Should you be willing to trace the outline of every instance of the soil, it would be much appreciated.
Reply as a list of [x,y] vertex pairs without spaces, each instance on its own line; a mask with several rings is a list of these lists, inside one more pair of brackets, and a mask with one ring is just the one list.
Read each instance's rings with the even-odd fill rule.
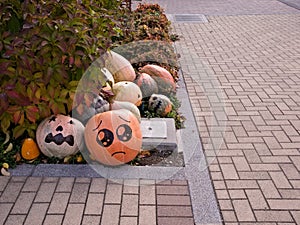
[[140,154],[137,158],[130,163],[130,165],[135,166],[155,166],[176,167],[184,167],[184,162],[183,155],[184,154],[171,151],[160,151],[155,150],[151,151],[145,151]]

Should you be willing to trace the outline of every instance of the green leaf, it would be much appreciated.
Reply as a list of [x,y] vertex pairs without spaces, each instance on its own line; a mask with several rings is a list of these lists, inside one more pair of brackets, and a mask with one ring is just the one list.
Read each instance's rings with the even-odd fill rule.
[[23,126],[20,125],[16,126],[13,130],[13,137],[16,139],[22,135],[23,135],[24,131],[25,133],[26,128]]
[[4,133],[8,130],[9,127],[11,122],[10,118],[11,118],[10,114],[9,114],[6,112],[4,112],[0,118],[1,118],[1,128]]

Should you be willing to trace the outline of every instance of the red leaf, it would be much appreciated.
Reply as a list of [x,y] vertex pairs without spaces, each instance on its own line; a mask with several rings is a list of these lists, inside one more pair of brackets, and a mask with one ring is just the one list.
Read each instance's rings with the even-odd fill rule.
[[20,94],[13,90],[10,90],[6,92],[9,98],[14,101],[17,105],[24,106],[26,106],[30,104],[30,102],[29,98],[24,96],[25,95]]
[[28,106],[25,110],[27,119],[32,122],[35,123],[39,116],[39,111],[38,107],[34,106]]
[[13,116],[13,120],[16,125],[20,120],[21,118],[21,113],[23,112],[19,111],[16,111]]

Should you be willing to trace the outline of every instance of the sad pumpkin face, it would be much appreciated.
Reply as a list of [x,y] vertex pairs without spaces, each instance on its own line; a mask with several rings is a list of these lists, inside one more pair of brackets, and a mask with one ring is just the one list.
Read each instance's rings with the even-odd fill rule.
[[124,109],[120,109],[101,113],[95,115],[90,119],[86,125],[84,136],[86,144],[88,150],[91,154],[92,158],[103,164],[114,166],[123,164],[128,162],[134,159],[140,151],[142,143],[142,136],[139,122],[135,116],[128,110]]

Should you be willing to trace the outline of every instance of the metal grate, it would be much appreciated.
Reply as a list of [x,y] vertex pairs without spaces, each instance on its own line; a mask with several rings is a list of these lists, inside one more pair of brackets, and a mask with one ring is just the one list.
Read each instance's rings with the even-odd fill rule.
[[204,23],[208,22],[207,17],[206,19],[205,15],[201,14],[173,14],[171,17],[174,22],[197,22]]

